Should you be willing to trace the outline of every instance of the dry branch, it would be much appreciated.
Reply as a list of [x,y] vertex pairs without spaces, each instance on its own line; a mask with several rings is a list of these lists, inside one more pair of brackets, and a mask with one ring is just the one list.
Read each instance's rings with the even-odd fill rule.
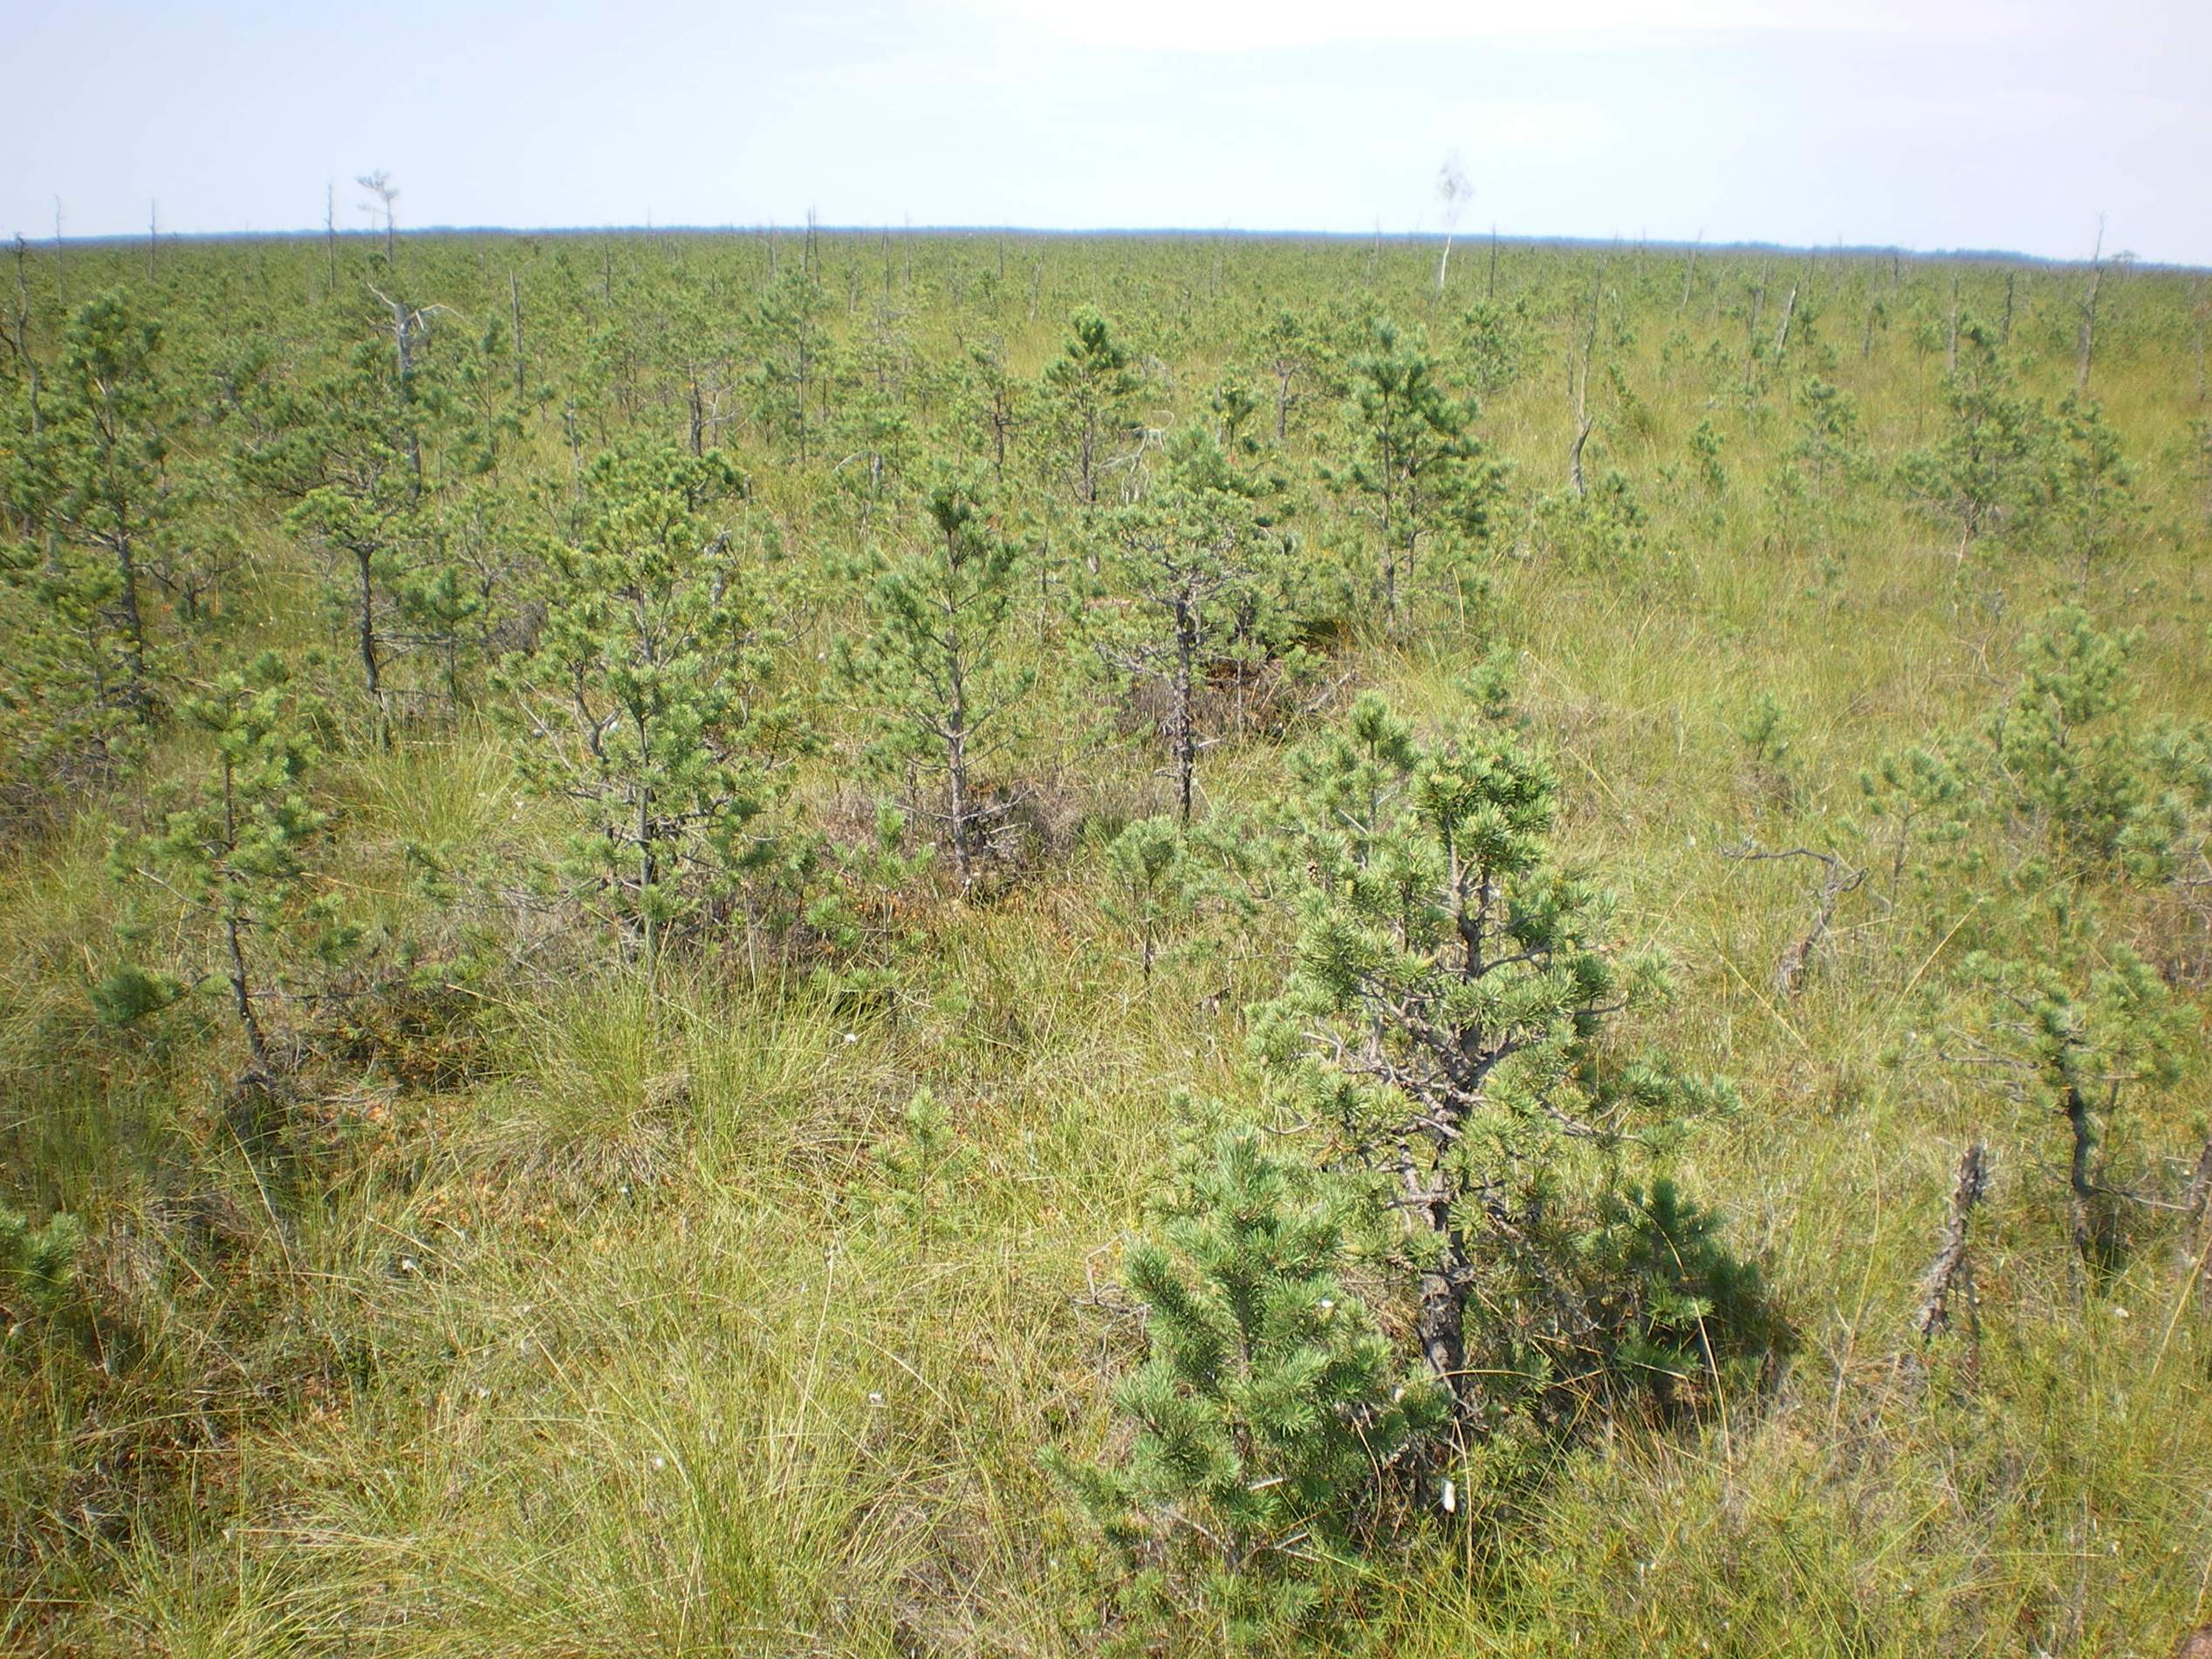
[[1962,1297],[1968,1312],[1969,1342],[1978,1339],[1978,1306],[1969,1251],[1969,1226],[1971,1212],[1985,1196],[1989,1181],[1985,1144],[1976,1141],[1962,1153],[1956,1170],[1948,1217],[1939,1251],[1924,1278],[1914,1328],[1925,1341],[1948,1329],[1954,1296]]

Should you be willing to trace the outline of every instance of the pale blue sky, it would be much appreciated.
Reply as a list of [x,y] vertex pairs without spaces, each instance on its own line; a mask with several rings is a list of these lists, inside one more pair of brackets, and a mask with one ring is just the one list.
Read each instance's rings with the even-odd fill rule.
[[1476,192],[1462,226],[1517,234],[2002,248],[2083,258],[2106,213],[2108,250],[2212,264],[2212,0],[830,0],[816,6],[748,1],[383,0],[371,6],[226,0],[190,7],[137,0],[10,0],[9,104],[0,160],[0,230],[51,236],[56,195],[69,234],[143,232],[150,198],[179,231],[318,227],[326,181],[338,180],[340,224],[365,225],[353,175],[380,166],[399,183],[401,224],[791,223],[814,207],[823,223],[1435,230],[1438,164],[1455,150]]

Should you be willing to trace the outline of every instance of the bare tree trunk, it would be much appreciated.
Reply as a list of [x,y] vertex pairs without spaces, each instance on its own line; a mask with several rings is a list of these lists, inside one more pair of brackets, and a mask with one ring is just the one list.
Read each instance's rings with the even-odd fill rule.
[[1578,392],[1577,431],[1570,449],[1569,481],[1572,494],[1579,499],[1585,496],[1585,483],[1583,466],[1584,449],[1594,423],[1592,420],[1580,407],[1580,397]]
[[1948,332],[1947,357],[1947,373],[1956,374],[1959,329],[1959,273],[1954,269],[1951,279]]
[[1195,660],[1197,621],[1195,607],[1186,601],[1178,604],[1176,646],[1177,660],[1174,694],[1174,746],[1181,821],[1187,826],[1192,820],[1196,746],[1195,703]]
[[250,1067],[257,1074],[267,1074],[269,1053],[264,1033],[257,1016],[243,940],[243,924],[233,875],[227,865],[236,854],[237,832],[234,772],[228,756],[223,761],[225,867],[223,910],[225,936],[229,965],[229,980],[235,1007],[248,1044]]
[[518,404],[525,399],[525,361],[524,349],[524,327],[518,277],[510,271],[510,309],[514,357],[515,394]]
[[2092,1205],[2098,1195],[2090,1168],[2094,1145],[2094,1129],[2088,1101],[2078,1087],[2069,1086],[2060,1108],[2070,1129],[2069,1212],[2071,1237],[2083,1265],[2093,1264],[2101,1243]]
[[1582,460],[1585,448],[1595,422],[1587,408],[1587,383],[1592,363],[1599,319],[1604,268],[1601,261],[1593,282],[1592,299],[1578,367],[1573,358],[1570,357],[1570,385],[1572,415],[1576,429],[1569,456],[1569,483],[1573,495],[1579,499],[1586,494]]
[[2084,298],[2079,302],[2080,316],[2077,383],[2077,394],[2086,394],[2092,361],[2096,310],[2104,269],[2101,258],[2101,246],[2105,219],[2100,216],[2096,244],[2092,257],[2091,279]]
[[357,648],[364,669],[365,685],[373,712],[380,744],[388,747],[392,740],[381,688],[380,668],[375,627],[373,552],[366,547],[353,548],[357,568],[359,614],[357,619]]
[[1986,1148],[1977,1141],[1964,1150],[1957,1165],[1947,1223],[1939,1251],[1923,1279],[1921,1302],[1914,1321],[1916,1333],[1925,1342],[1949,1328],[1954,1298],[1963,1303],[1967,1313],[1968,1364],[1971,1369],[1978,1361],[1978,1300],[1969,1247],[1969,1217],[1986,1195],[1988,1182]]

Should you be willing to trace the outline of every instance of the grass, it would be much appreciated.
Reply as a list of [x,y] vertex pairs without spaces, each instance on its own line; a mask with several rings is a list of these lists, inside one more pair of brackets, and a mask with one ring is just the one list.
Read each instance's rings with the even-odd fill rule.
[[[471,981],[468,1064],[433,1088],[373,1064],[322,1080],[309,1176],[275,1183],[225,1114],[236,1045],[216,1021],[106,1032],[85,1004],[119,913],[101,867],[103,801],[10,858],[0,913],[0,1195],[85,1215],[96,1241],[86,1270],[129,1319],[86,1341],[0,1337],[0,1649],[187,1656],[1052,1656],[1099,1649],[1088,1541],[1037,1458],[1110,1443],[1113,1379],[1142,1351],[1140,1325],[1113,1289],[1120,1252],[1169,1165],[1178,1089],[1267,1113],[1240,1010],[1272,990],[1290,948],[1282,916],[1168,957],[1148,983],[1102,900],[1096,830],[1165,804],[1157,755],[1097,713],[1102,694],[1054,644],[1027,759],[1074,829],[1006,894],[969,902],[926,881],[905,895],[889,989],[862,997],[712,948],[641,977],[592,931],[476,895],[484,919],[544,931],[512,970]],[[1630,471],[1651,518],[1637,563],[1571,569],[1512,534],[1484,557],[1492,596],[1466,627],[1455,600],[1409,638],[1353,637],[1333,668],[1426,722],[1451,713],[1492,629],[1513,649],[1517,703],[1564,778],[1563,852],[1619,890],[1621,942],[1670,960],[1674,990],[1635,1038],[1738,1081],[1747,1109],[1692,1140],[1680,1175],[1766,1265],[1800,1341],[1771,1390],[1694,1429],[1623,1426],[1478,1491],[1465,1523],[1405,1539],[1373,1565],[1367,1621],[1324,1646],[1402,1656],[2158,1654],[2212,1614],[2212,1324],[2153,1224],[2112,1282],[2074,1294],[2051,1128],[1913,1046],[1962,1007],[1951,974],[1983,923],[1964,875],[1890,900],[1880,880],[1847,895],[1798,995],[1776,991],[1773,964],[1811,916],[1809,865],[1724,859],[1742,841],[1878,855],[1856,778],[1882,751],[1973,729],[2009,686],[2021,624],[2076,584],[2025,552],[1952,562],[1945,535],[1874,482],[1852,486],[1818,529],[1770,492],[1796,431],[1782,383],[1750,408],[1661,342],[1741,339],[1736,291],[1757,268],[1709,257],[1729,280],[1676,308],[1680,265],[1620,281],[1635,340],[1615,353],[1649,419],[1602,423],[1589,463]],[[1217,289],[1204,250],[1065,242],[1013,267],[995,321],[1024,373],[1053,354],[1068,305],[1095,293],[1156,347],[1188,414],[1263,290],[1321,305],[1362,285],[1366,251],[1239,244]],[[2102,620],[2145,626],[2145,710],[2187,717],[2211,709],[2204,526],[2188,473],[2156,465],[2196,411],[2159,326],[2185,295],[2141,274],[2121,284],[2102,391],[2162,524],[2087,594]],[[500,733],[470,714],[383,750],[342,727],[318,786],[339,830],[339,878],[379,927],[432,926],[396,860],[405,846],[496,849],[511,868],[552,840],[558,814],[518,793]],[[1829,339],[1876,456],[1894,462],[1941,411],[1902,315],[1860,361],[1857,307],[1889,282],[1888,264],[1820,260],[1799,323]],[[1998,1174],[1980,1236],[1982,1341],[1921,1349],[1907,1328],[1961,1145],[1986,1136]],[[2210,1059],[2202,987],[2187,985],[2182,1082],[2138,1106],[2133,1154],[2165,1185],[2201,1143]],[[1558,366],[1543,356],[1483,417],[1524,491],[1558,487],[1567,437]],[[926,1086],[973,1160],[915,1218],[881,1153]],[[305,560],[267,525],[255,637],[324,642]],[[763,494],[794,548],[862,544],[818,484],[763,451]],[[926,358],[975,322],[948,286],[988,257],[947,239],[927,249],[910,328]],[[2062,276],[2022,283],[2023,373],[2052,394],[2072,375]],[[1509,252],[1554,345],[1586,300],[1590,256]],[[1281,771],[1278,747],[1260,739],[1209,751],[1201,778],[1212,809],[1263,804]],[[825,699],[826,742],[800,792],[825,802],[859,787],[859,720]],[[172,306],[221,261],[238,281],[320,251],[165,250]],[[1724,430],[1725,496],[1666,479],[1702,418]],[[1761,695],[1782,710],[1784,788],[1738,735]],[[557,414],[538,416],[517,470],[559,482],[568,465]],[[1392,307],[1431,325],[1418,249],[1377,278]],[[794,661],[824,649],[850,605],[816,596],[797,620]],[[2098,889],[2112,939],[2149,936],[2157,915],[2117,885]],[[421,245],[457,304],[478,278],[470,243]],[[623,243],[626,282],[675,284],[661,248]],[[1914,269],[1900,305],[1948,298],[1946,272]],[[552,269],[532,264],[533,305],[559,315]],[[302,312],[284,324],[312,354],[326,319]],[[1321,423],[1293,436],[1301,465],[1328,442]],[[639,425],[675,418],[640,393]]]

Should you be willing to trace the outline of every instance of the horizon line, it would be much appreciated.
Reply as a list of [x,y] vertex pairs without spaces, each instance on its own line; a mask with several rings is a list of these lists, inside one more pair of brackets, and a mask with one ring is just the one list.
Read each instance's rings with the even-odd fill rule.
[[[1109,225],[1072,228],[997,224],[832,224],[771,220],[749,223],[585,225],[432,224],[398,231],[399,239],[481,236],[529,237],[647,236],[654,235],[770,237],[779,234],[854,236],[1006,236],[1055,239],[1230,238],[1247,241],[1406,243],[1510,243],[1527,246],[1652,250],[1671,252],[1760,252],[1960,262],[2010,263],[2075,268],[2125,261],[2137,270],[2187,272],[2212,271],[2212,264],[2146,258],[2126,249],[2097,260],[1996,248],[1914,248],[1897,243],[1800,243],[1751,238],[1720,241],[1690,238],[1473,231],[1232,228],[1183,225]],[[27,246],[93,248],[141,245],[149,238],[171,243],[326,239],[380,240],[387,234],[381,228],[318,226],[260,230],[161,230],[31,237],[17,230],[13,237]]]

